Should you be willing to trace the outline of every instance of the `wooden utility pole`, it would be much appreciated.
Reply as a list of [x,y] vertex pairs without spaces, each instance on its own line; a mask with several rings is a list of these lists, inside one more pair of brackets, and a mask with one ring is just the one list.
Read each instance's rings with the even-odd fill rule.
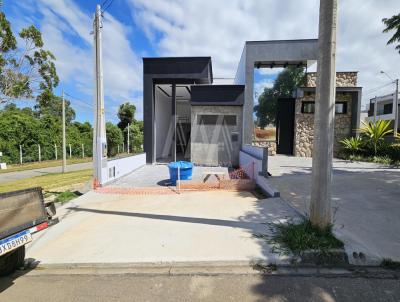
[[337,13],[337,0],[320,0],[319,20],[318,55],[317,78],[315,106],[313,155],[312,164],[312,184],[310,208],[310,219],[312,224],[320,229],[324,229],[330,225],[332,220],[331,213],[331,193],[332,171],[333,145],[335,105],[336,77],[336,35]]
[[62,173],[65,173],[66,171],[66,127],[65,108],[65,103],[64,92],[62,89],[62,150],[63,148],[62,157]]

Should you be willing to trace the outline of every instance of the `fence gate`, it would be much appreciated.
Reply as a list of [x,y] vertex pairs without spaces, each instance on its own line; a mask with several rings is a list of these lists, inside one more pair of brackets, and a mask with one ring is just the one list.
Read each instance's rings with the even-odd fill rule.
[[276,132],[276,137],[277,153],[282,154],[293,155],[294,133],[294,129],[295,103],[295,99],[291,98],[279,98],[277,104]]

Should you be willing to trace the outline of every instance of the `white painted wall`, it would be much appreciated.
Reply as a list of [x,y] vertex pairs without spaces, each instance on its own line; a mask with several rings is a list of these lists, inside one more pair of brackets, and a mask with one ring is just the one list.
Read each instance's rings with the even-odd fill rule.
[[[172,137],[171,116],[171,99],[166,96],[156,88],[155,91],[155,126],[156,148],[156,159],[162,157],[166,157],[170,153],[170,149]],[[163,152],[168,153],[163,155]]]
[[101,185],[104,185],[121,177],[128,174],[137,169],[145,165],[146,163],[146,153],[131,156],[107,161],[106,167],[102,167],[102,176],[103,178],[100,182]]

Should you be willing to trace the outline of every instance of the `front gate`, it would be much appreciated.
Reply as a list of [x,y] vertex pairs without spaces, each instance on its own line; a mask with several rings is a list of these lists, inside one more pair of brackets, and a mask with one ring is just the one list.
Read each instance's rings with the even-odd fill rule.
[[277,104],[276,132],[276,137],[277,153],[282,154],[293,155],[294,133],[294,129],[295,103],[295,99],[291,98],[279,98]]

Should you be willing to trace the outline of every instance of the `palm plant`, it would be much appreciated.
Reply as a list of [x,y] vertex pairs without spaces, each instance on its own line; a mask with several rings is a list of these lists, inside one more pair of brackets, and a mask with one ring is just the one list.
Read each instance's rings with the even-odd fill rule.
[[344,149],[351,153],[351,155],[354,155],[361,152],[362,151],[363,143],[362,139],[359,137],[349,137],[351,138],[346,138],[340,141],[341,144],[343,145]]
[[390,130],[390,123],[392,123],[388,120],[376,120],[378,121],[370,122],[366,122],[362,121],[362,126],[359,130],[363,137],[365,137],[369,143],[373,145],[374,151],[374,155],[376,156],[377,155],[377,151],[379,144],[383,141],[385,136],[394,132],[391,128]]

